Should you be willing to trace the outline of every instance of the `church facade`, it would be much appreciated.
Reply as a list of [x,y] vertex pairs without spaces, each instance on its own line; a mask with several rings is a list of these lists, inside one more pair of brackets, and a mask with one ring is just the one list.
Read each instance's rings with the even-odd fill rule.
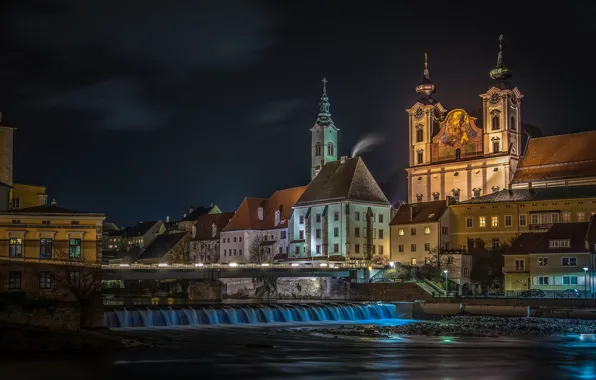
[[421,82],[416,88],[419,98],[407,111],[409,120],[409,166],[406,170],[408,174],[408,203],[415,203],[442,200],[452,196],[456,201],[462,201],[499,191],[508,188],[514,176],[521,154],[521,102],[523,95],[517,87],[511,85],[508,80],[511,76],[511,72],[503,62],[502,41],[501,36],[496,67],[490,71],[491,84],[486,92],[480,95],[482,103],[482,114],[475,116],[459,108],[446,110],[434,96],[436,88],[430,78],[426,54],[424,72]]

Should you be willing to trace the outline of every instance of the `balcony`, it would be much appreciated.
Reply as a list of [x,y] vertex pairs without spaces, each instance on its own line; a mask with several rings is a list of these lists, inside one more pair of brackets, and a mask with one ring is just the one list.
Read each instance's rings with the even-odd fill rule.
[[529,273],[529,267],[519,266],[506,266],[502,267],[502,273]]
[[547,230],[551,228],[553,224],[551,223],[544,223],[542,224],[529,224],[529,230],[535,231],[538,230]]

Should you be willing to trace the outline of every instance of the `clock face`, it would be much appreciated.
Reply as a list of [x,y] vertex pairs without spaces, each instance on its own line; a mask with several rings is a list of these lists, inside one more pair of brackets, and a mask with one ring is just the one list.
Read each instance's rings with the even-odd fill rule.
[[491,95],[490,102],[494,104],[498,102],[500,99],[500,97],[498,93],[494,93]]
[[418,119],[422,118],[423,116],[423,112],[422,108],[418,108],[415,112],[414,116]]

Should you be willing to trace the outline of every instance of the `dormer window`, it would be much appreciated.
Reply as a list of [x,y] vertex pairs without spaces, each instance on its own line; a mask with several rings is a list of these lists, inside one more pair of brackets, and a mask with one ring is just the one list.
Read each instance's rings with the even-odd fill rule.
[[549,243],[549,248],[569,248],[570,246],[570,240],[550,240]]
[[500,187],[498,186],[493,186],[492,188],[492,192],[495,193],[499,191],[500,191]]
[[418,203],[422,202],[423,198],[423,195],[422,194],[418,194],[416,195],[417,201],[418,202],[420,202]]
[[456,200],[454,201],[459,201],[460,197],[460,189],[453,189],[452,191],[454,199]]
[[258,219],[262,221],[264,217],[263,218],[263,214],[264,212],[263,207],[259,207],[258,210]]
[[277,226],[280,224],[280,212],[278,209],[275,213],[275,216],[274,225]]
[[474,196],[475,198],[480,197],[481,191],[482,190],[478,188],[474,188],[473,191]]
[[440,197],[440,193],[439,192],[435,192],[431,195],[433,195],[433,200],[437,201],[437,199],[438,201]]

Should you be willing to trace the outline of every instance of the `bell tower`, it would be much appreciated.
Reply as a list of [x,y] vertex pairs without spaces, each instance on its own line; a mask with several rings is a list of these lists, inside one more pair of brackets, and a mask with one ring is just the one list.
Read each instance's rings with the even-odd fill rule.
[[510,155],[509,181],[511,180],[522,152],[521,141],[521,103],[523,96],[517,87],[511,84],[512,71],[505,65],[503,57],[503,35],[499,36],[499,49],[496,66],[488,73],[492,81],[487,92],[480,95],[482,99],[484,135],[484,156]]
[[331,117],[329,100],[326,87],[327,80],[323,77],[323,89],[319,104],[319,112],[318,117],[314,125],[310,130],[312,134],[311,151],[312,162],[311,169],[311,179],[314,179],[324,165],[328,162],[337,160],[337,132],[340,130],[335,126]]

